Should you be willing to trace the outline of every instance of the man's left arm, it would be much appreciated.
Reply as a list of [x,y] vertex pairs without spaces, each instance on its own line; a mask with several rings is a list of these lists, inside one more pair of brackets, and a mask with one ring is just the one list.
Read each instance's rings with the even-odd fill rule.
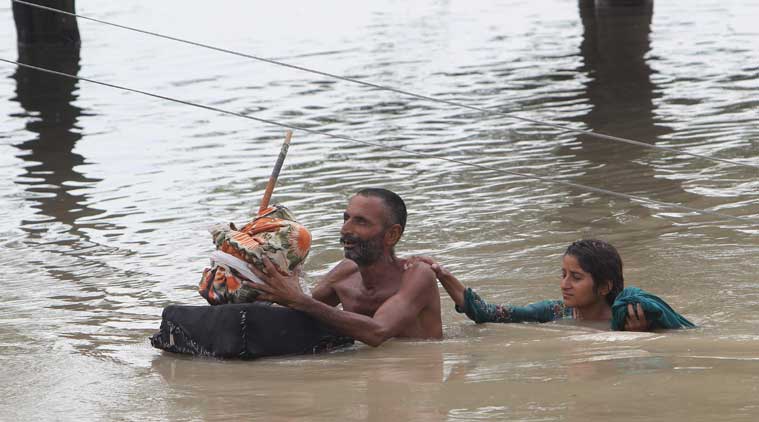
[[268,284],[255,286],[266,293],[260,299],[273,301],[282,305],[305,312],[313,317],[334,328],[341,333],[375,347],[387,340],[400,334],[405,328],[414,323],[418,315],[430,302],[430,297],[437,294],[435,275],[428,265],[417,265],[403,273],[401,287],[398,292],[382,304],[372,317],[341,310],[316,300],[297,289],[297,275],[286,275],[279,273],[270,261],[264,260],[269,275],[257,274]]

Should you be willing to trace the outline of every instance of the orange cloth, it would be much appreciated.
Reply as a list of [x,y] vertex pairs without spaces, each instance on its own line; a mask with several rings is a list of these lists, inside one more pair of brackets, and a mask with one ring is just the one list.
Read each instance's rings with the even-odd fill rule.
[[[275,205],[258,214],[254,219],[239,230],[232,224],[212,230],[212,236],[218,250],[251,264],[261,271],[265,271],[262,259],[265,256],[280,269],[286,272],[291,272],[307,258],[311,244],[311,236],[309,231],[297,222],[291,212],[285,207]],[[249,279],[229,265],[212,261],[212,267],[204,269],[198,291],[210,304],[237,303],[254,301],[260,292],[242,282]]]

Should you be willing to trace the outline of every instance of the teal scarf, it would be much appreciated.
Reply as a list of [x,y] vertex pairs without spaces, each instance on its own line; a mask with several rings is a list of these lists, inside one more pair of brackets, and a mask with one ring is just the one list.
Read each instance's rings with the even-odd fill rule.
[[612,306],[612,319],[611,326],[612,330],[623,330],[628,313],[628,304],[641,304],[646,318],[650,324],[649,329],[662,329],[695,328],[695,325],[672,309],[668,304],[658,297],[635,287],[629,287],[622,290],[615,300]]

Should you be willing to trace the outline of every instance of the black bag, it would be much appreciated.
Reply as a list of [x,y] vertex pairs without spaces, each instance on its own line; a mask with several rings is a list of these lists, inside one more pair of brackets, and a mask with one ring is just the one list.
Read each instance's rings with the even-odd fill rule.
[[221,358],[232,358],[251,359],[267,356],[306,354],[313,354],[353,344],[353,339],[340,335],[304,313],[284,307],[274,306],[264,303],[244,303],[209,306],[184,306],[172,305],[165,308],[162,315],[162,321],[159,332],[150,337],[152,346],[169,352]]

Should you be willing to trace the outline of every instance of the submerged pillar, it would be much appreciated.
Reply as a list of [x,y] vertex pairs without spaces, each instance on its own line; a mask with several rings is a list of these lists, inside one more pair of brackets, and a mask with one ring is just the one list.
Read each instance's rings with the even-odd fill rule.
[[[18,156],[24,161],[25,174],[19,176],[25,180],[16,182],[34,194],[28,201],[37,211],[39,220],[60,222],[69,227],[68,233],[85,242],[89,241],[86,232],[81,229],[88,226],[80,220],[104,212],[85,205],[89,202],[83,188],[93,184],[99,180],[87,177],[78,170],[79,166],[85,163],[85,158],[74,151],[76,144],[82,137],[82,131],[77,125],[83,110],[77,105],[79,87],[77,80],[49,74],[38,70],[19,66],[12,77],[16,82],[16,96],[10,100],[17,102],[24,112],[14,114],[14,118],[23,118],[29,135],[27,140],[15,147],[24,152]],[[18,38],[18,62],[76,76],[80,70],[80,41],[77,23],[74,17],[13,1],[12,3]],[[35,4],[74,12],[74,0],[29,0]],[[34,220],[22,224],[22,229],[30,232],[43,230],[34,225]]]
[[592,3],[594,1],[597,7],[622,6],[640,6],[649,5],[653,4],[653,0],[591,0]]
[[[17,33],[18,46],[39,44],[73,46],[78,48],[81,42],[76,17],[12,1],[12,7]],[[75,14],[75,0],[24,0],[29,2],[52,8],[63,10]]]

